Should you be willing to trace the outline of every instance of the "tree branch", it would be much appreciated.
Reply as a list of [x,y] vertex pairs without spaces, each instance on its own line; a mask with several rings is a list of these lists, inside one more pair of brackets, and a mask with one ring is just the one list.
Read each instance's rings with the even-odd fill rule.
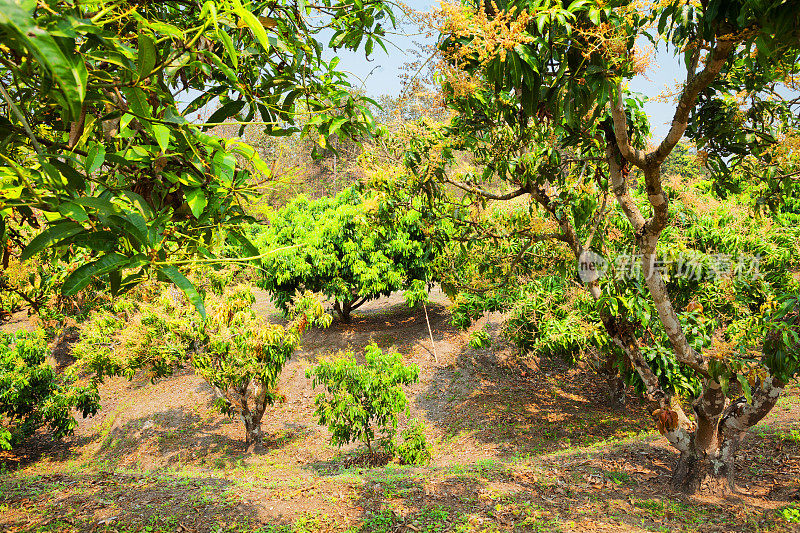
[[509,200],[520,196],[528,192],[526,189],[522,188],[516,191],[514,191],[501,195],[494,194],[474,186],[469,185],[464,183],[449,179],[446,179],[445,181],[465,191],[480,195],[485,198],[495,200]]
[[719,39],[707,58],[703,70],[690,78],[685,87],[678,102],[669,132],[655,151],[647,155],[647,164],[659,165],[664,161],[683,135],[687,127],[689,115],[695,105],[697,98],[701,91],[708,87],[721,71],[735,45],[738,41],[730,35]]
[[613,128],[618,147],[624,158],[642,169],[646,163],[646,155],[643,150],[632,148],[628,134],[628,129],[623,102],[623,96],[622,81],[620,80],[617,85],[617,94],[611,106],[611,111],[613,122]]

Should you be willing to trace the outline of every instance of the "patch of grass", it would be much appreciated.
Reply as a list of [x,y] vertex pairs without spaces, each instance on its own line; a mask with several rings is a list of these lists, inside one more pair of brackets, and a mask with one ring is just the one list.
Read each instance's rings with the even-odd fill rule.
[[673,520],[680,521],[684,527],[689,526],[695,526],[703,524],[723,524],[728,523],[731,518],[727,513],[723,512],[721,508],[712,506],[704,507],[689,504],[679,501],[675,501],[655,499],[634,501],[634,507],[644,510],[651,518]]
[[622,471],[604,471],[605,476],[611,480],[618,485],[629,485],[632,481],[630,475],[626,472]]
[[776,435],[781,441],[794,444],[800,444],[800,431],[794,429],[787,431],[780,431],[776,432]]
[[790,523],[800,523],[800,507],[787,507],[780,510],[779,515],[785,520]]
[[394,530],[394,525],[397,519],[395,514],[392,510],[386,509],[375,512],[369,512],[360,529],[360,531],[373,533],[389,533]]
[[413,518],[415,522],[421,525],[415,529],[425,533],[441,533],[451,528],[451,511],[442,506],[438,506],[427,507],[421,510],[419,514]]

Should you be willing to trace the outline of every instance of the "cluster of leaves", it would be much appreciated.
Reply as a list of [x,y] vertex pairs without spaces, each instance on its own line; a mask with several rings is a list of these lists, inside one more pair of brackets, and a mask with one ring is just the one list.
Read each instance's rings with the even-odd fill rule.
[[159,293],[156,286],[142,285],[125,297],[116,299],[108,306],[95,311],[81,329],[80,341],[73,346],[73,354],[78,360],[78,366],[92,376],[93,381],[101,382],[108,376],[124,376],[131,380],[136,372],[143,369],[151,373],[153,379],[169,375],[177,368],[185,364],[188,353],[193,348],[202,321],[179,293],[168,290]]
[[395,198],[380,193],[364,192],[357,185],[334,196],[311,201],[301,195],[270,216],[268,225],[254,225],[250,227],[250,238],[262,250],[274,250],[261,261],[264,273],[263,287],[271,293],[278,306],[284,309],[297,290],[309,290],[321,293],[333,301],[344,320],[348,320],[351,311],[367,301],[399,290],[411,288],[415,281],[430,282],[433,278],[430,267],[438,248],[437,242],[426,233],[427,225],[419,210],[403,210]]
[[[55,248],[73,268],[61,286],[65,295],[75,294],[97,277],[103,277],[113,293],[123,292],[150,276],[175,283],[203,314],[202,298],[176,267],[199,256],[214,259],[213,229],[237,224],[247,217],[240,204],[260,182],[271,179],[270,170],[249,144],[204,133],[206,129],[230,119],[251,124],[258,116],[270,136],[292,134],[298,114],[312,114],[305,127],[327,136],[358,136],[368,133],[373,124],[368,103],[348,90],[350,85],[335,68],[338,59],[326,62],[318,35],[323,26],[333,33],[329,46],[354,50],[363,44],[368,52],[383,40],[384,24],[395,24],[391,9],[381,1],[357,4],[328,0],[312,4],[295,0],[271,2],[231,0],[132,2],[53,0],[1,0],[0,5],[0,104],[6,111],[0,118],[2,217],[38,230],[21,255],[22,261],[47,248]],[[215,101],[222,106],[203,124],[192,123],[190,117]],[[80,263],[72,261],[82,248],[87,254]],[[187,106],[181,93],[195,97]],[[8,235],[3,223],[0,236]]]
[[427,441],[424,432],[425,425],[415,419],[409,426],[400,433],[400,438],[395,438],[389,447],[390,453],[398,458],[402,464],[413,465],[424,465],[429,464],[432,458],[431,450],[431,446]]
[[[401,353],[384,353],[377,345],[371,344],[365,348],[365,365],[358,364],[352,352],[325,359],[317,366],[307,370],[306,376],[312,380],[313,387],[324,386],[325,392],[318,394],[315,400],[315,414],[320,424],[327,426],[331,434],[331,442],[338,446],[360,440],[366,443],[371,454],[378,429],[379,437],[387,446],[396,432],[399,414],[407,409],[408,401],[402,387],[418,381],[419,369],[416,365],[405,365]],[[424,455],[417,430],[413,430],[404,441],[410,458]]]
[[85,417],[95,414],[99,407],[99,393],[94,385],[80,386],[73,372],[59,373],[45,361],[50,352],[42,330],[32,332],[20,331],[14,334],[0,333],[0,448],[8,449],[21,442],[42,427],[48,427],[55,437],[59,438],[72,432],[77,424],[72,415],[75,408]]

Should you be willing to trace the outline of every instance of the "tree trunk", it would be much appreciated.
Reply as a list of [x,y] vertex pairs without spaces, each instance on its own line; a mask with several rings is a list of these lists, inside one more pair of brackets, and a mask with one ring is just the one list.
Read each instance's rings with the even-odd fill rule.
[[673,488],[689,494],[700,493],[710,495],[722,495],[734,492],[734,459],[736,446],[731,443],[727,443],[720,448],[715,446],[710,449],[699,449],[695,446],[688,452],[681,453],[671,479]]
[[246,432],[246,445],[249,449],[253,446],[257,446],[261,444],[263,439],[263,434],[261,428],[261,420],[253,416],[253,413],[248,412],[242,414]]
[[334,304],[334,308],[337,313],[341,319],[345,323],[349,323],[351,318],[352,302],[350,301],[346,301],[342,302],[336,301]]
[[694,405],[698,426],[688,448],[682,451],[672,478],[673,487],[688,493],[698,493],[718,495],[727,494],[735,492],[735,456],[740,443],[748,430],[766,416],[776,403],[785,385],[774,377],[765,377],[753,385],[751,402],[742,397],[730,403],[723,411],[724,397],[716,382],[707,379],[704,392]]
[[610,398],[612,403],[612,407],[618,409],[623,409],[626,405],[626,390],[627,388],[625,382],[616,369],[614,369],[614,374],[609,373],[605,375],[610,393]]

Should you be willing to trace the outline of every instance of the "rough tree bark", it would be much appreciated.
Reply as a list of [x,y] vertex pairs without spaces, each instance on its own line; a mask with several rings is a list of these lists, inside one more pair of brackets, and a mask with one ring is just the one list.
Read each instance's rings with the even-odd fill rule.
[[[773,377],[767,376],[753,387],[751,404],[743,397],[736,400],[710,418],[700,414],[697,404],[695,409],[698,414],[698,429],[689,450],[681,453],[672,477],[672,483],[675,488],[691,493],[697,492],[717,494],[725,494],[735,491],[735,457],[740,443],[750,428],[760,421],[774,407],[785,385]],[[719,405],[719,399],[710,404],[715,407]],[[705,393],[716,388],[712,386],[706,389]]]
[[261,423],[268,404],[268,390],[261,384],[253,383],[253,392],[249,391],[251,384],[247,383],[242,386],[225,390],[215,386],[214,389],[218,396],[227,400],[231,406],[238,410],[245,426],[245,446],[249,449],[259,446],[263,440],[263,433],[261,429]]

